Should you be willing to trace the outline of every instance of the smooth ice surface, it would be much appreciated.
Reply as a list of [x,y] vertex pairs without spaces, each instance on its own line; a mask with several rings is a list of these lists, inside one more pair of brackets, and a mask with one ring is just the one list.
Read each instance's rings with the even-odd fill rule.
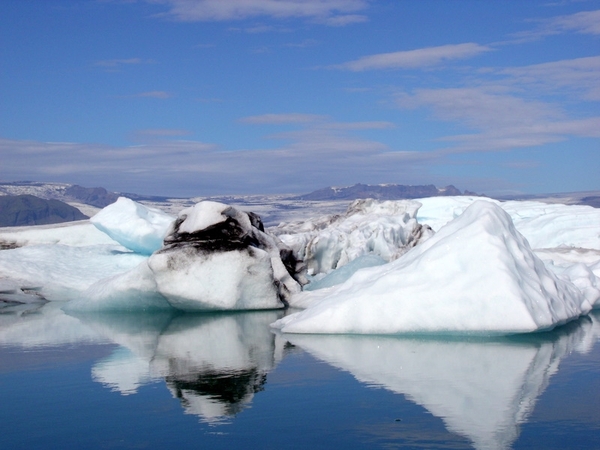
[[321,278],[313,280],[303,288],[306,291],[310,291],[334,286],[343,283],[359,270],[370,267],[380,266],[388,262],[381,257],[374,254],[367,254],[358,257],[347,264],[333,271]]
[[[511,217],[517,230],[527,238],[531,247],[535,249],[541,248],[568,247],[594,249],[600,250],[600,209],[582,205],[551,204],[533,201],[510,201],[502,202],[488,198],[484,200],[500,205]],[[444,225],[458,216],[470,205],[481,197],[459,196],[461,197],[438,197],[424,198],[418,200],[422,205],[417,214],[419,223],[428,224],[436,231]]]
[[0,251],[0,279],[4,277],[12,280],[21,287],[29,289],[34,288],[48,300],[69,300],[80,298],[82,293],[92,285],[98,281],[132,269],[144,260],[144,256],[128,251],[116,243],[112,245],[72,246],[60,244],[32,245],[14,249]]
[[388,261],[392,261],[420,242],[428,238],[432,233],[417,222],[416,215],[421,203],[408,200],[379,202],[372,199],[354,201],[348,208],[345,214],[326,216],[301,222],[282,224],[273,230],[283,242],[290,246],[307,265],[310,274],[327,273],[338,268],[363,255],[374,254]]
[[520,333],[548,329],[588,313],[591,306],[579,289],[571,283],[557,278],[532,251],[523,237],[515,228],[509,215],[493,202],[480,201],[474,203],[457,218],[443,227],[432,237],[392,263],[383,266],[361,270],[342,285],[301,294],[294,298],[292,306],[307,307],[305,311],[293,314],[275,323],[274,326],[287,333],[348,333],[371,334],[422,333]]
[[143,260],[136,266],[130,270],[109,277],[103,278],[89,286],[79,297],[65,305],[64,309],[71,312],[84,311],[147,311],[167,309],[172,309],[165,297],[159,293],[154,275],[148,266],[147,260]]
[[94,216],[90,220],[98,229],[125,247],[135,252],[147,255],[151,254],[162,246],[162,242],[175,218],[155,208],[150,208],[121,196],[116,202],[106,207]]
[[97,229],[88,219],[84,221],[70,222],[59,224],[45,225],[22,227],[14,227],[0,228],[0,249],[2,244],[21,247],[33,245],[58,244],[73,246],[108,245],[116,245],[117,242],[104,233]]

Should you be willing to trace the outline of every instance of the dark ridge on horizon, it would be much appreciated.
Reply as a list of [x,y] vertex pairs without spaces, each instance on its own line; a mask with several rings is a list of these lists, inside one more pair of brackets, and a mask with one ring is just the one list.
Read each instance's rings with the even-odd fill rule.
[[32,195],[17,195],[15,196],[0,196],[0,227],[28,226],[33,225],[43,225],[61,223],[86,219],[89,218],[76,208],[61,201],[52,199],[48,200],[39,198]]
[[[325,201],[332,200],[350,200],[369,198],[380,200],[393,200],[422,198],[434,196],[444,196],[463,195],[488,197],[503,201],[510,200],[531,200],[555,202],[576,205],[585,205],[600,208],[600,191],[534,194],[490,195],[476,193],[468,190],[461,191],[452,185],[442,188],[438,188],[433,185],[413,185],[383,184],[371,185],[358,183],[354,185],[337,188],[331,186],[300,195],[286,195],[284,199],[291,200]],[[133,193],[111,192],[102,187],[87,188],[74,184],[53,182],[19,181],[5,182],[0,180],[0,196],[29,194],[45,200],[59,200],[63,202],[81,203],[102,208],[114,202],[120,196],[141,202],[168,202],[174,199],[187,200],[196,197],[200,197],[226,203],[230,201],[237,201],[247,195],[220,195],[204,196],[200,193],[189,197],[146,195]],[[266,198],[271,195],[262,195]]]
[[469,191],[462,192],[454,186],[450,185],[443,188],[438,188],[433,185],[411,185],[385,184],[371,185],[358,183],[351,186],[338,188],[330,187],[319,189],[310,193],[294,197],[291,199],[320,201],[329,200],[351,200],[371,198],[379,200],[387,200],[410,199],[438,196],[449,196],[472,195],[476,196],[480,195]]

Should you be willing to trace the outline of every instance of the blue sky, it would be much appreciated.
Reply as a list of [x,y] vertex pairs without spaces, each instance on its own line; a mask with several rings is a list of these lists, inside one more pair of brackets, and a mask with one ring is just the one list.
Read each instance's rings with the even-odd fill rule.
[[327,186],[388,183],[449,185],[489,194],[570,192],[600,190],[600,1],[346,0],[11,0],[0,2],[0,181],[58,181],[124,192],[176,196],[266,193],[303,193]]

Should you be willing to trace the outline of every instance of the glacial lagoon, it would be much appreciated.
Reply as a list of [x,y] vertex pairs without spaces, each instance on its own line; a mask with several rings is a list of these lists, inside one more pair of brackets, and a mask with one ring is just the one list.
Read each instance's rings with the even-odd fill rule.
[[496,338],[414,337],[276,334],[268,325],[286,313],[281,311],[199,314],[65,314],[59,301],[44,305],[12,307],[0,309],[0,360],[1,418],[3,425],[0,449],[138,448],[330,448],[575,449],[597,448],[600,440],[600,311],[549,332]]

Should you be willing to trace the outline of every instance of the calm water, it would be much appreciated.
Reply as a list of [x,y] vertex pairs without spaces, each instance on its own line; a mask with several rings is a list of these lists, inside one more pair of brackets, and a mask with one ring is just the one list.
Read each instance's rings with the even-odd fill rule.
[[283,312],[195,315],[94,315],[74,317],[64,314],[56,302],[35,310],[1,308],[0,321],[0,447],[4,449],[133,448],[395,448],[478,448],[483,449],[524,448],[600,448],[600,316],[599,312],[550,333],[498,339],[475,339],[273,335],[268,326]]

